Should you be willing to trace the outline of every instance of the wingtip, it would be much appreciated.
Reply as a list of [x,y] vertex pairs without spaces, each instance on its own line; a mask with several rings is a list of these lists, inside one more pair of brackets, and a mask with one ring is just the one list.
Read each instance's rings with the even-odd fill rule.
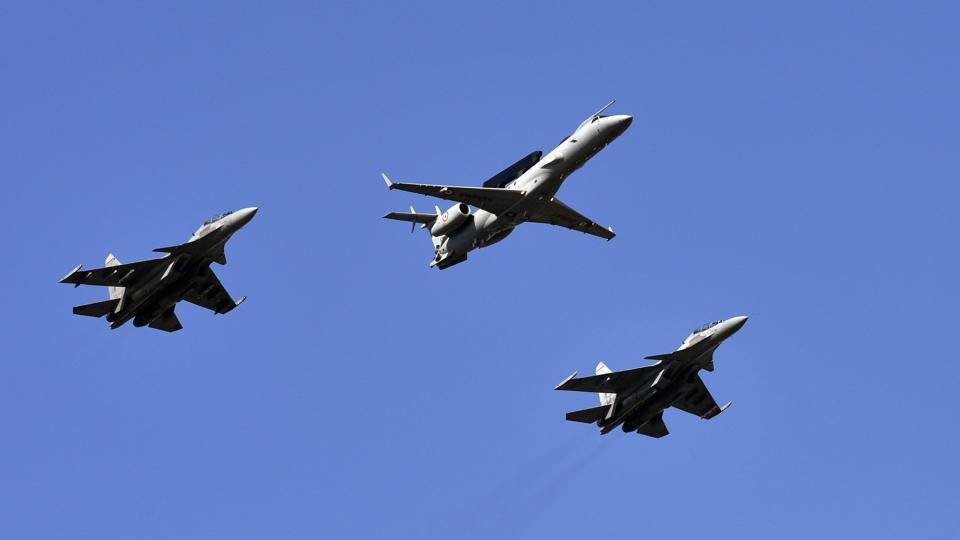
[[555,387],[555,390],[561,390],[564,385],[576,377],[578,373],[576,370],[575,372],[574,372]]
[[66,283],[66,280],[73,276],[76,273],[81,269],[82,265],[81,263],[80,265],[78,265],[73,269],[58,282],[61,283]]
[[381,173],[381,175],[387,187],[392,190],[394,185],[394,184],[385,173]]

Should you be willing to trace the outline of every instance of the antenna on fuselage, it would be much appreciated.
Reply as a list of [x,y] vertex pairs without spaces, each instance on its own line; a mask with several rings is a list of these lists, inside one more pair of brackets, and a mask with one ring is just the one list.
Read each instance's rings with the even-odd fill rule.
[[580,125],[580,127],[591,122],[599,117],[603,112],[614,104],[617,100],[612,100],[595,113],[589,117],[583,122]]

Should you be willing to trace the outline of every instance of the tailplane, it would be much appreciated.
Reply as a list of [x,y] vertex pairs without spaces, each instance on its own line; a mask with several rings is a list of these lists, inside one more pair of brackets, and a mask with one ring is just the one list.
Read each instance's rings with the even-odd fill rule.
[[610,406],[608,405],[600,405],[602,406],[592,408],[569,412],[565,415],[568,421],[572,421],[586,423],[596,423],[605,418],[608,414]]
[[[615,401],[616,393],[599,393],[599,399],[602,406],[609,406]],[[599,375],[610,373],[613,371],[601,361],[596,367],[596,374]]]
[[112,299],[104,301],[73,307],[73,313],[77,315],[81,315],[99,318],[109,314],[115,310],[119,302],[119,299]]

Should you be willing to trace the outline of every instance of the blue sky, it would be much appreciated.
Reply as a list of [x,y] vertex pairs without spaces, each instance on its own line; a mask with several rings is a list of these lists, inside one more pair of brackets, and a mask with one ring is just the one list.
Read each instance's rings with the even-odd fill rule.
[[[792,7],[768,2],[476,4],[174,3],[29,3],[0,6],[2,237],[6,255],[0,380],[0,537],[33,538],[601,537],[606,535],[705,537],[955,537],[960,532],[956,412],[956,219],[960,75],[956,5],[945,2],[807,2]],[[565,183],[562,200],[619,233],[611,243],[558,228],[530,225],[446,272],[427,268],[433,251],[426,237],[379,216],[433,200],[383,188],[381,170],[400,180],[476,185],[534,149],[549,150],[598,107],[615,97],[614,113],[634,114],[632,129]],[[97,267],[109,251],[130,262],[186,237],[216,212],[253,205],[263,210],[228,246],[229,265],[216,270],[229,291],[250,301],[223,318],[185,304],[177,310],[186,329],[171,335],[73,316],[71,306],[105,298],[106,291],[56,284],[76,263]],[[675,410],[664,415],[672,435],[656,440],[564,422],[564,412],[595,405],[596,396],[552,391],[570,371],[590,372],[599,359],[616,369],[643,365],[643,356],[671,351],[700,322],[741,314],[752,319],[716,356],[718,370],[703,377],[719,402],[735,401],[730,410],[708,423]]]

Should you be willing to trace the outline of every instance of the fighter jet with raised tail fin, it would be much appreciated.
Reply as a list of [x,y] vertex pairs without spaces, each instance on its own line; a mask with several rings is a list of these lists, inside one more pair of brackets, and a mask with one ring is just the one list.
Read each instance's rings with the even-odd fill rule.
[[106,318],[114,330],[133,318],[134,327],[146,326],[169,332],[180,330],[182,326],[174,311],[177,303],[184,300],[210,310],[217,314],[225,314],[241,304],[246,297],[234,300],[224,288],[210,266],[213,261],[223,265],[227,263],[224,249],[226,242],[256,215],[258,208],[252,207],[219,215],[207,221],[183,244],[153,250],[167,254],[162,257],[122,265],[112,254],[108,255],[105,268],[83,270],[79,265],[59,282],[76,285],[95,285],[108,287],[109,300],[73,307],[73,314]]
[[[419,224],[430,233],[436,254],[429,266],[444,269],[466,260],[469,251],[491,245],[505,238],[520,224],[528,221],[560,226],[609,240],[616,236],[611,228],[601,226],[560,201],[555,195],[567,177],[623,133],[631,125],[632,117],[627,115],[601,115],[615,102],[610,102],[583,122],[553,150],[544,156],[541,151],[533,152],[477,187],[392,182],[386,174],[382,175],[388,188],[432,196],[457,202],[445,212],[435,206],[435,213],[417,213],[411,206],[411,212],[391,212],[384,218],[412,222],[412,230]],[[472,212],[470,205],[478,209]]]
[[741,328],[747,320],[746,315],[705,324],[693,331],[673,353],[650,356],[646,358],[658,361],[653,365],[613,373],[602,361],[596,366],[596,375],[577,379],[576,372],[559,384],[555,389],[599,393],[600,406],[567,413],[565,418],[570,421],[598,424],[601,434],[606,434],[621,425],[624,432],[635,432],[655,438],[663,437],[669,433],[662,417],[663,411],[671,406],[704,419],[713,418],[728,408],[730,403],[719,407],[699,375],[701,369],[714,371],[713,354],[717,347]]

